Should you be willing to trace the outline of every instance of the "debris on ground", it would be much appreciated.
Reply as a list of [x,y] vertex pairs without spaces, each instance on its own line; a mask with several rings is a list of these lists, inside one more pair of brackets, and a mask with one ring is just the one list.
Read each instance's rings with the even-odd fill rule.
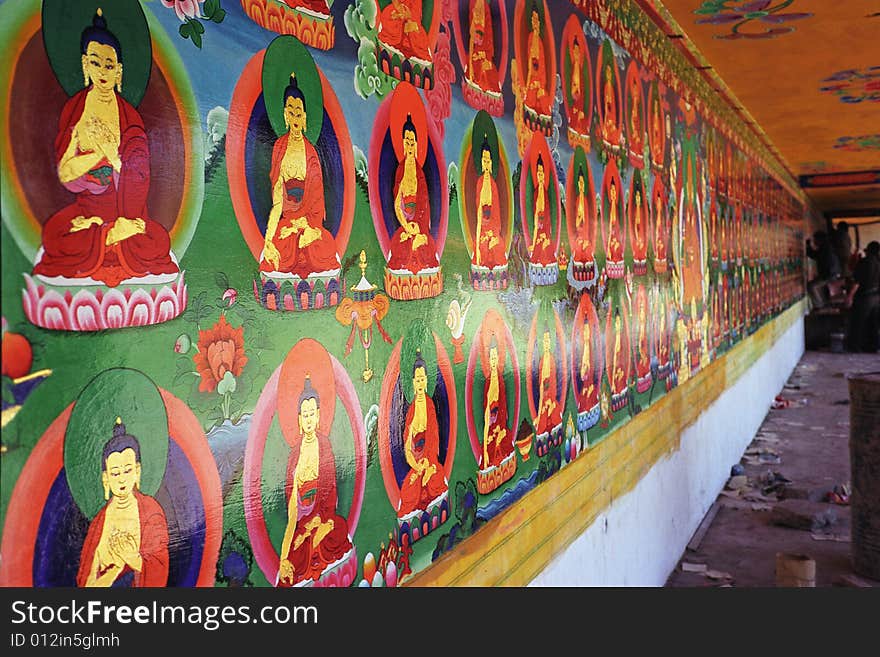
[[727,488],[730,490],[739,490],[745,488],[749,485],[748,477],[745,475],[738,475],[730,478],[727,483]]
[[836,524],[838,519],[836,510],[832,507],[822,504],[813,503],[808,500],[788,499],[777,503],[772,511],[771,522],[775,525],[794,529],[810,531],[814,533],[825,532]]
[[761,479],[761,491],[764,495],[768,495],[778,493],[782,493],[787,485],[792,481],[777,471],[768,471]]
[[733,576],[729,573],[717,570],[708,570],[704,573],[706,577],[713,580],[732,580]]
[[707,564],[701,564],[685,562],[681,562],[681,569],[683,572],[704,573],[708,570]]
[[745,474],[745,470],[741,463],[736,463],[731,468],[731,477],[736,476],[740,476]]
[[834,486],[834,488],[826,493],[823,500],[832,504],[848,506],[851,493],[851,489],[849,484],[839,484]]
[[818,541],[850,542],[852,538],[848,535],[844,534],[826,534],[811,532],[811,539]]

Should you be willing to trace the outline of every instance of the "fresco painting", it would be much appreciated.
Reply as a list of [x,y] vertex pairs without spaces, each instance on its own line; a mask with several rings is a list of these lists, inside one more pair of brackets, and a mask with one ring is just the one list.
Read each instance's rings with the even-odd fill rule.
[[[726,124],[720,99],[697,96],[678,54],[637,5],[537,0],[311,0],[180,3],[22,0],[0,4],[0,32],[9,51],[0,68],[9,95],[0,104],[0,197],[2,201],[3,385],[0,584],[28,586],[404,586],[442,556],[455,560],[460,542],[594,448],[626,422],[730,354],[804,295],[804,207],[740,125]],[[636,37],[656,33],[656,53]]]

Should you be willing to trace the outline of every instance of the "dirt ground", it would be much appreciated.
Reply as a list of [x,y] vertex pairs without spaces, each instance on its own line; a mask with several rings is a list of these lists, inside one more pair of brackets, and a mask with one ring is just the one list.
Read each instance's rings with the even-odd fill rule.
[[[815,561],[815,586],[880,586],[880,582],[853,575],[850,558],[850,507],[845,503],[850,479],[850,457],[849,446],[850,412],[847,374],[858,372],[880,371],[880,355],[807,351],[780,392],[782,407],[770,409],[759,431],[740,462],[747,480],[731,479],[702,524],[705,534],[698,529],[667,582],[667,587],[703,587],[707,586],[776,587],[776,553],[804,554]],[[829,503],[827,495],[837,487],[841,497]]]

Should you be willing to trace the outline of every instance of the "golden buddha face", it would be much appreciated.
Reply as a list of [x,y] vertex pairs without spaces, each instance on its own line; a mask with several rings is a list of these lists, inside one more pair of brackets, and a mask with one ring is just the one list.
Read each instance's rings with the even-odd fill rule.
[[616,185],[612,182],[610,186],[609,193],[610,200],[612,209],[615,209],[616,205],[617,197],[617,192]]
[[543,188],[545,185],[545,175],[544,168],[543,164],[538,164],[536,168],[536,176],[537,182],[539,187]]
[[320,418],[320,412],[318,406],[318,400],[315,398],[310,398],[303,401],[300,407],[299,416],[299,424],[302,435],[313,435],[316,433]]
[[542,344],[544,353],[549,353],[551,350],[551,337],[549,331],[545,331],[543,334]]
[[406,130],[403,135],[403,150],[405,158],[410,158],[415,159],[418,152],[418,148],[417,139],[414,131],[410,130]]
[[108,93],[112,91],[120,79],[122,72],[122,66],[118,59],[116,51],[112,46],[91,41],[87,46],[86,52],[82,57],[83,73],[99,91]]
[[306,113],[302,99],[288,96],[285,102],[284,111],[285,121],[291,133],[298,134],[302,134],[306,128]]
[[498,366],[499,360],[498,350],[497,346],[492,346],[494,347],[490,347],[489,354],[489,363],[492,370],[496,370]]
[[492,169],[492,158],[491,154],[489,150],[484,149],[482,152],[481,161],[481,171],[483,174],[487,174],[491,175]]
[[138,461],[134,450],[129,447],[120,452],[113,452],[107,457],[104,470],[102,474],[102,480],[105,490],[109,489],[113,496],[123,499],[127,498],[139,484],[141,472],[141,465]]
[[583,175],[579,175],[577,182],[577,186],[579,194],[583,195],[584,193],[585,187],[585,183]]
[[413,377],[413,389],[416,396],[424,396],[426,392],[428,380],[425,368],[421,366],[415,369]]

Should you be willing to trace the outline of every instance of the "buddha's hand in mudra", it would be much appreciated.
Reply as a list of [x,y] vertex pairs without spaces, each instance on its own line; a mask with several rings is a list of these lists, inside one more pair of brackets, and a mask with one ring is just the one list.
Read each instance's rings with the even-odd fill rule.
[[119,531],[114,533],[110,538],[110,549],[113,554],[134,570],[141,570],[139,547],[137,540],[130,532]]
[[421,473],[422,484],[423,486],[427,485],[431,478],[436,472],[436,465],[428,463],[427,459],[423,459],[424,466]]
[[121,164],[118,153],[119,141],[117,134],[103,121],[97,117],[92,116],[86,124],[84,129],[86,138],[93,146],[96,150],[102,153],[111,163],[117,171],[121,168]]
[[98,226],[103,225],[104,221],[101,217],[95,216],[88,217],[82,216],[78,216],[71,220],[71,227],[68,233],[72,233],[87,229],[94,225]]
[[285,583],[291,585],[294,583],[294,570],[293,566],[287,558],[281,560],[279,567],[279,582]]
[[146,225],[143,219],[139,218],[130,219],[125,217],[118,217],[108,232],[105,241],[106,246],[110,246],[130,238],[136,235],[145,233]]
[[279,233],[281,238],[284,239],[294,234],[301,232],[309,227],[307,219],[303,216],[290,221],[288,226],[281,228]]
[[319,239],[320,239],[321,233],[319,228],[308,226],[303,229],[298,241],[298,246],[303,248],[308,246]]
[[272,265],[276,272],[280,266],[280,254],[278,250],[270,240],[265,240],[263,252],[263,260]]

